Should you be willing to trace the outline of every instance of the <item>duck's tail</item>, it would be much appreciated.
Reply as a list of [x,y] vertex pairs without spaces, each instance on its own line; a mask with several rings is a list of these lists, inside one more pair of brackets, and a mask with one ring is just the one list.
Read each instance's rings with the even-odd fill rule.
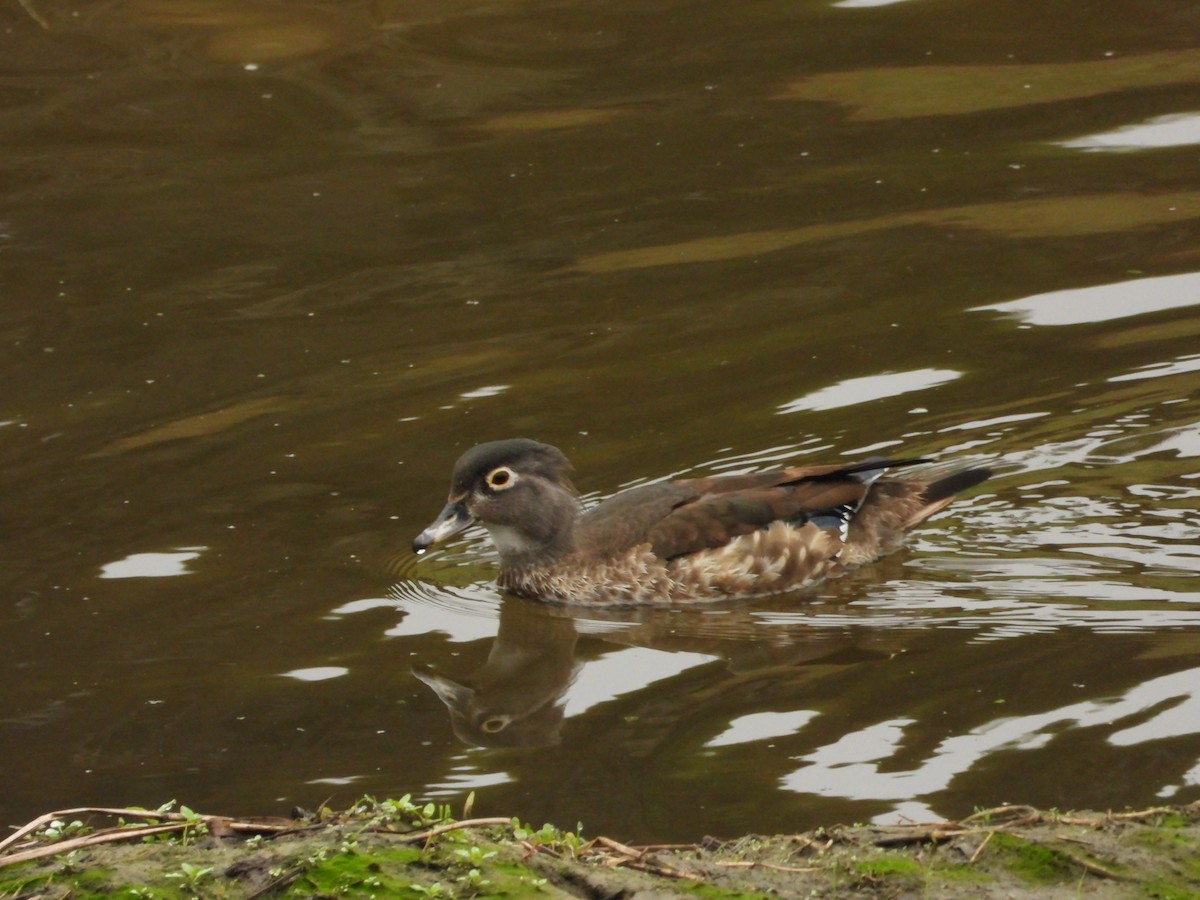
[[[982,483],[993,475],[993,469],[981,466],[958,469],[926,483],[921,491],[916,496],[921,505],[912,512],[904,525],[905,529],[914,527],[945,507],[961,492]],[[920,481],[909,483],[919,485]]]
[[907,532],[944,508],[961,492],[984,481],[994,473],[985,465],[954,468],[936,467],[902,477],[884,476],[875,481],[852,520],[842,557],[847,565],[859,565],[873,560],[895,548]]

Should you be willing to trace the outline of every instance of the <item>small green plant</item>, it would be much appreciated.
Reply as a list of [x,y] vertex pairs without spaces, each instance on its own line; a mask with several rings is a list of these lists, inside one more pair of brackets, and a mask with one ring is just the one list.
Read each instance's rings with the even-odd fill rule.
[[478,846],[473,845],[467,848],[456,848],[453,853],[466,863],[474,867],[478,867],[485,861],[496,856],[498,851],[494,850],[486,851],[482,848]]
[[201,866],[183,862],[179,871],[165,874],[166,878],[180,881],[180,889],[193,894],[198,893],[198,888],[201,882],[213,872],[213,866]]
[[181,843],[186,846],[190,839],[200,836],[205,836],[210,832],[203,817],[185,805],[180,805],[179,814],[183,816],[186,824],[180,836]]
[[475,892],[490,884],[490,880],[483,876],[482,867],[487,860],[497,856],[498,851],[485,849],[476,845],[455,848],[453,852],[460,862],[468,867],[465,873],[456,877],[455,881],[470,891]]
[[412,884],[408,886],[410,889],[428,897],[438,897],[445,896],[445,888],[439,883],[435,882],[429,885]]
[[431,802],[421,805],[413,802],[411,794],[406,794],[397,800],[389,799],[380,801],[369,795],[365,795],[346,812],[351,816],[365,816],[360,827],[343,842],[343,852],[353,852],[358,836],[367,831],[374,829],[393,830],[399,825],[404,829],[422,829],[450,823],[454,821],[449,805],[439,805]]
[[90,832],[91,828],[79,819],[67,823],[61,820],[54,820],[38,833],[40,837],[53,841],[73,836],[80,836]]
[[477,890],[490,884],[490,880],[484,877],[480,869],[472,868],[465,874],[454,879],[460,884],[472,891]]
[[[158,824],[162,819],[157,816],[151,816],[140,822],[127,822],[124,817],[118,817],[117,821],[120,826],[138,827],[137,826]],[[171,812],[176,805],[177,801],[173,799],[161,805],[152,812],[163,815]],[[151,811],[139,806],[132,806],[128,809],[150,812]]]
[[323,848],[305,858],[300,862],[300,866],[306,869],[315,867],[327,859],[329,851]]
[[581,835],[582,831],[582,824],[577,824],[576,832],[565,832],[548,823],[536,830],[527,823],[521,823],[515,816],[512,822],[514,838],[519,841],[525,841],[536,846],[545,845],[564,848],[574,852],[584,843]]
[[[209,830],[204,817],[185,805],[179,805],[178,814],[183,817],[185,825],[178,838],[185,846],[190,839],[208,834]],[[173,798],[152,811],[136,806],[128,807],[134,810],[140,810],[156,813],[143,820],[131,822],[121,816],[117,818],[118,826],[133,828],[161,824],[164,817],[175,809],[177,802]],[[147,834],[140,839],[145,843],[151,843],[161,840],[174,840],[174,834]]]
[[388,799],[380,801],[368,795],[360,799],[349,811],[351,815],[365,815],[373,817],[367,827],[376,826],[388,822],[405,824],[415,828],[424,828],[452,822],[454,817],[448,804],[439,805],[432,802],[420,805],[412,801],[412,794],[406,794],[397,800]]
[[66,875],[75,874],[80,870],[80,866],[83,860],[83,851],[78,848],[67,853],[57,856],[56,859],[62,867],[61,873]]

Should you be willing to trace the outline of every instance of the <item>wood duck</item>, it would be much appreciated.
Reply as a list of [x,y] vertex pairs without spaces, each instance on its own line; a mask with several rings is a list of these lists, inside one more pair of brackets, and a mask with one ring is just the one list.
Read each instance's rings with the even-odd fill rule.
[[925,459],[871,459],[856,463],[794,467],[748,474],[705,477],[650,484],[623,491],[584,513],[569,477],[571,465],[558,448],[525,438],[482,443],[463,454],[454,467],[448,502],[436,520],[412,541],[417,555],[478,522],[487,529],[500,554],[500,586],[525,597],[545,601],[595,605],[684,603],[776,594],[803,588],[878,558],[899,544],[903,534],[946,506],[956,494],[989,478],[992,471],[981,467],[940,468],[893,477],[888,472],[929,462]]

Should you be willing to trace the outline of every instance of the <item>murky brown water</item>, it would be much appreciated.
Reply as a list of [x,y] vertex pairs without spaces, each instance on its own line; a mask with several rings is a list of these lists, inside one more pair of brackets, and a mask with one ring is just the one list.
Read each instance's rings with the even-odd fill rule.
[[[0,821],[13,824],[52,807],[181,801],[209,811],[269,813],[367,794],[476,799],[475,809],[645,839],[794,829],[835,820],[959,815],[1002,800],[1105,808],[1200,796],[1200,6],[1152,0],[1041,4],[1033,16],[1025,0],[893,3],[321,3],[21,1],[0,9],[1,529]],[[491,587],[492,557],[478,538],[416,562],[405,548],[441,505],[453,459],[479,439],[534,436],[565,448],[593,498],[643,478],[875,452],[996,457],[1004,473],[930,525],[901,554],[810,595],[722,608],[583,618],[502,597]]]

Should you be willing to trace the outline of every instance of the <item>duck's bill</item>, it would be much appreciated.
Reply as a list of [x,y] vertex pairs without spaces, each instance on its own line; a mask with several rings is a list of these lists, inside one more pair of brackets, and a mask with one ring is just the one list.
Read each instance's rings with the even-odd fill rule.
[[432,689],[449,709],[465,710],[467,705],[474,697],[475,691],[470,688],[460,684],[445,676],[439,674],[427,666],[417,664],[413,666],[412,671],[413,675]]
[[418,535],[413,541],[413,552],[420,555],[435,544],[443,541],[463,531],[472,524],[473,520],[462,501],[452,501],[447,504],[434,522]]

